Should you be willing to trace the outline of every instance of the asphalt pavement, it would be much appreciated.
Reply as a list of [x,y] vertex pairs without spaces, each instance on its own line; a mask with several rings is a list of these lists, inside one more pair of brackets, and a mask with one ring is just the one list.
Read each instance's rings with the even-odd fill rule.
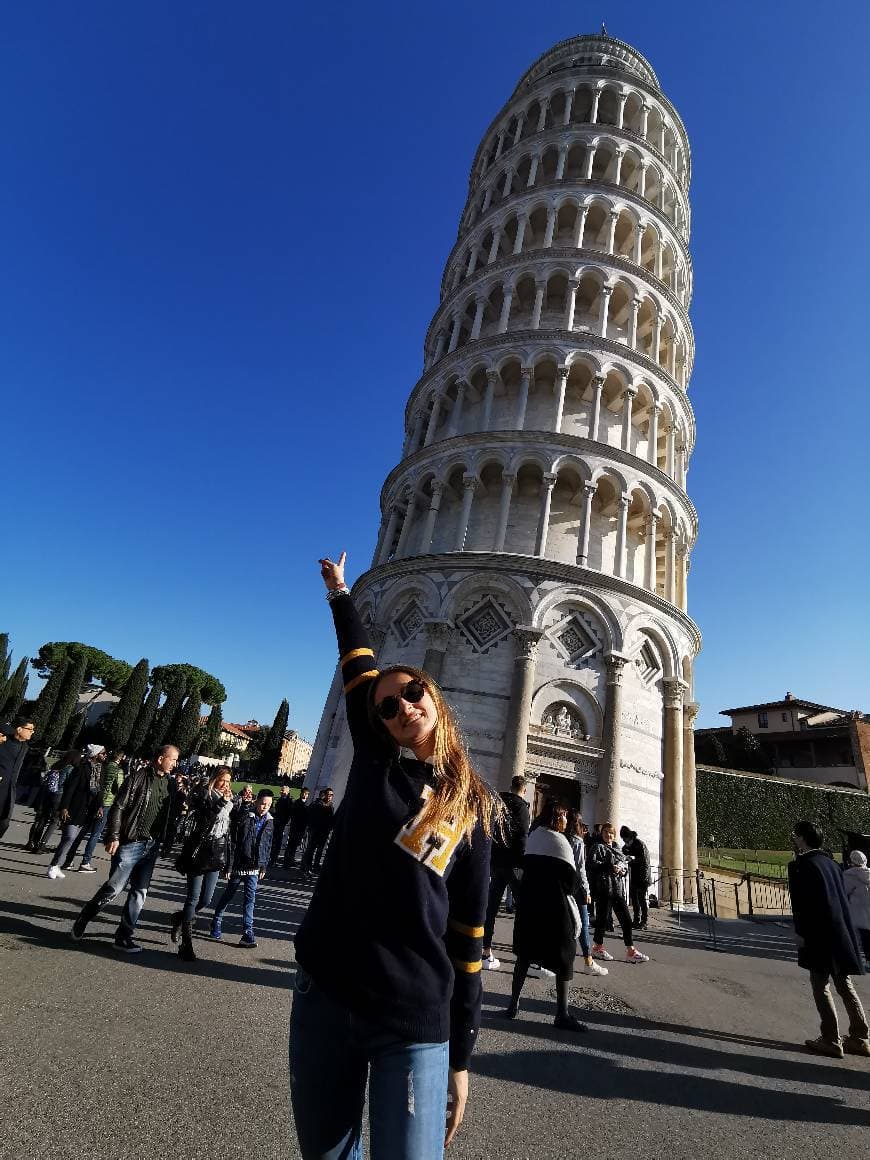
[[[225,924],[222,944],[197,938],[198,963],[181,963],[168,939],[168,915],[181,904],[183,881],[168,863],[160,863],[139,926],[143,954],[123,957],[111,948],[119,905],[97,918],[83,943],[74,943],[67,933],[80,907],[105,878],[109,861],[101,851],[96,874],[47,879],[48,856],[35,857],[22,849],[31,812],[20,809],[0,848],[0,1159],[5,1160],[139,1160],[143,1158],[283,1160],[299,1156],[288,1111],[286,1048],[295,931],[311,893],[298,875],[280,872],[257,892],[257,949],[241,950],[238,903]],[[528,981],[519,1019],[510,1025],[500,1016],[509,990],[511,919],[499,918],[495,945],[504,969],[484,974],[484,1024],[472,1066],[471,1097],[463,1131],[450,1151],[452,1160],[542,1160],[570,1156],[641,1156],[655,1160],[745,1160],[746,1156],[827,1158],[865,1155],[870,1124],[870,1061],[851,1057],[838,1061],[806,1055],[799,1044],[818,1029],[806,973],[797,968],[789,925],[719,922],[715,951],[703,919],[657,912],[638,943],[651,957],[642,967],[614,961],[607,979],[574,976],[575,1009],[591,1029],[582,1037],[553,1029],[553,985],[545,979]],[[866,1006],[870,1004],[870,977],[855,981]],[[347,971],[354,970],[354,947],[347,946]],[[616,938],[608,946],[618,957],[622,946]]]

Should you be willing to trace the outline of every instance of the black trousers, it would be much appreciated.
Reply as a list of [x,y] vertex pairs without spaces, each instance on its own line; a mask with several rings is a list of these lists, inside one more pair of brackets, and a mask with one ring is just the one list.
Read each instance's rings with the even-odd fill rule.
[[288,869],[294,865],[296,853],[303,840],[305,833],[304,828],[298,829],[291,828],[289,832],[286,847],[284,858],[284,867]]
[[278,862],[281,850],[284,832],[286,827],[286,822],[282,823],[275,823],[274,827],[271,851],[270,856],[269,865],[274,865]]
[[631,882],[630,887],[631,903],[634,926],[646,925],[648,918],[648,903],[647,899],[649,887],[647,883],[639,883]]
[[33,849],[46,845],[53,831],[56,812],[62,795],[61,791],[51,793],[43,788],[36,806],[36,815],[29,834],[28,843]]
[[[625,899],[620,891],[610,897],[610,909],[619,922],[622,932],[624,944],[627,948],[633,945],[633,931],[631,917]],[[594,936],[594,942],[599,945],[603,942],[608,908],[607,903],[607,898],[600,895],[596,901]]]
[[516,872],[514,868],[491,865],[490,882],[486,916],[484,925],[483,946],[486,950],[491,948],[496,917],[507,887],[511,887],[512,891],[516,892],[517,884]]
[[315,868],[319,868],[321,858],[329,836],[328,832],[324,833],[308,830],[305,851],[302,861],[303,870],[310,871]]

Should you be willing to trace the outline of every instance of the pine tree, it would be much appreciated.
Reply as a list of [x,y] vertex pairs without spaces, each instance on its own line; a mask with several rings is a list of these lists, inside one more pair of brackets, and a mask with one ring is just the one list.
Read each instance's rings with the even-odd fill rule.
[[192,686],[183,705],[179,710],[170,728],[167,740],[178,748],[180,754],[187,755],[191,752],[199,730],[199,724],[201,705],[201,696],[199,688]]
[[45,727],[42,740],[48,747],[58,745],[76,709],[80,693],[85,679],[87,664],[87,656],[82,654],[72,660],[61,685],[54,709]]
[[280,704],[273,723],[266,737],[258,763],[259,771],[265,775],[274,774],[278,768],[283,740],[286,732],[289,714],[289,703],[285,698]]
[[69,661],[65,660],[56,667],[47,680],[35,703],[34,712],[35,735],[39,740],[43,740],[44,729],[51,717],[59,696],[65,678],[69,669]]
[[166,698],[154,721],[147,740],[147,746],[149,750],[154,751],[164,744],[175,744],[174,740],[169,736],[170,729],[174,722],[184,697],[186,689],[185,682],[180,679],[175,679],[166,691]]
[[142,708],[149,675],[149,662],[143,657],[134,668],[123,689],[120,699],[108,717],[104,726],[106,741],[110,748],[121,751],[128,743],[140,712]]
[[144,752],[146,740],[157,713],[162,690],[159,682],[154,682],[136,717],[132,730],[126,744],[128,755],[140,755]]
[[204,756],[214,757],[220,738],[222,723],[222,705],[214,705],[203,730],[199,745],[199,752]]
[[0,707],[0,720],[11,720],[15,717],[26,694],[28,679],[27,667],[29,658],[23,657],[12,675],[8,680],[4,692],[3,703]]

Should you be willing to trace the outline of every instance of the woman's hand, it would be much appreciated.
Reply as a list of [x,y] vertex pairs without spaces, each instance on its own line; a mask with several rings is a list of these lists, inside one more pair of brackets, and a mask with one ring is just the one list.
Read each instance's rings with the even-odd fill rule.
[[69,812],[66,808],[59,810],[59,819],[62,824],[66,824],[69,820]]
[[468,1096],[469,1079],[467,1070],[457,1071],[451,1068],[448,1077],[448,1101],[445,1143],[445,1147],[450,1145],[456,1134],[463,1120]]
[[344,569],[346,558],[346,552],[342,551],[337,563],[328,558],[322,558],[319,562],[321,566],[321,575],[328,590],[333,590],[345,586],[344,573]]

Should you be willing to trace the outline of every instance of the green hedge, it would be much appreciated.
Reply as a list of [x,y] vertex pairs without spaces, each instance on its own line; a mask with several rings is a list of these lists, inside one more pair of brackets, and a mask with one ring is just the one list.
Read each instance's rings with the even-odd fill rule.
[[825,845],[837,849],[841,844],[838,828],[870,834],[870,794],[809,786],[767,778],[723,772],[699,766],[697,772],[697,799],[698,843],[700,847],[711,846],[755,850],[781,850],[789,848],[793,824],[800,819],[807,818],[814,821],[825,832]]

